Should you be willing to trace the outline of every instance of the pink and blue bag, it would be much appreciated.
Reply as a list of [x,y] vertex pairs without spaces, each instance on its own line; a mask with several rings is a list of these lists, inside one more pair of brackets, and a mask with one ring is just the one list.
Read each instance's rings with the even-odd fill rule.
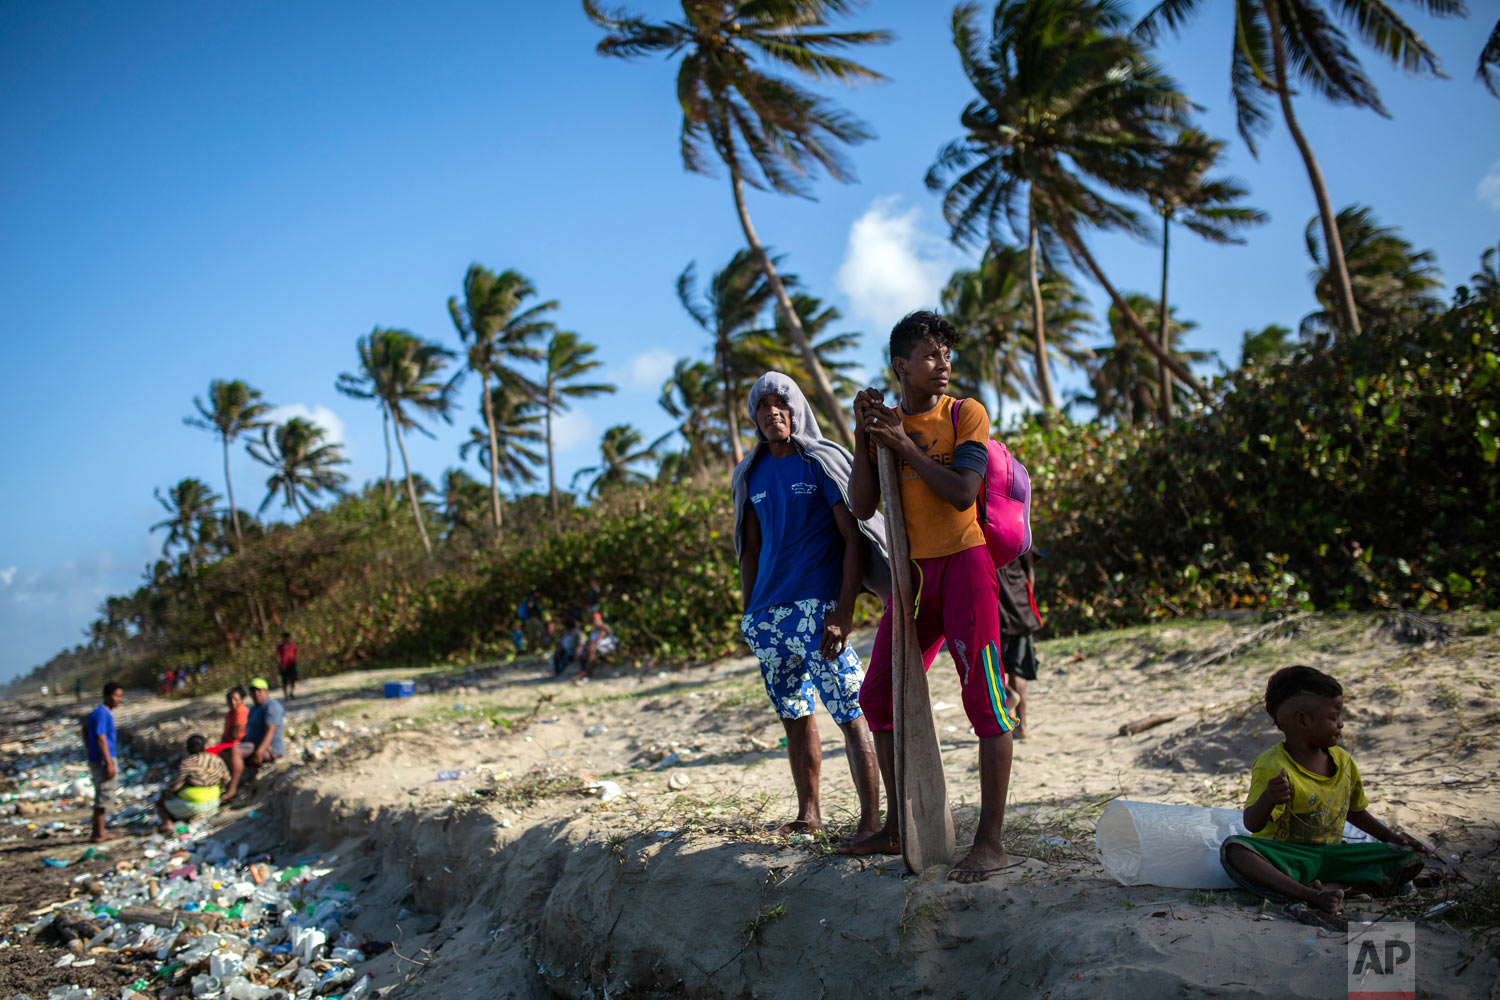
[[[1002,442],[987,438],[988,455],[987,471],[977,499],[978,517],[985,536],[987,548],[997,569],[1007,565],[1031,548],[1030,505],[1031,493],[1029,473]],[[957,436],[959,410],[963,400],[956,400],[951,410],[955,435]]]

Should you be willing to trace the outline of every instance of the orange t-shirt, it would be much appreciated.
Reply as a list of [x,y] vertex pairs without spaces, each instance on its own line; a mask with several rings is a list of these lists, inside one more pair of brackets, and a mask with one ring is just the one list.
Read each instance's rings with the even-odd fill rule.
[[243,737],[248,719],[248,706],[242,704],[226,711],[222,742],[240,741]]
[[[937,496],[908,463],[897,457],[897,476],[901,483],[901,497],[912,559],[941,557],[986,544],[974,504],[961,511]],[[933,408],[921,414],[909,414],[897,406],[905,430],[932,459],[946,467],[953,467],[955,451],[961,443],[972,442],[985,450],[989,435],[989,419],[980,399],[965,399],[959,411],[956,435],[951,409],[958,400],[944,395]]]

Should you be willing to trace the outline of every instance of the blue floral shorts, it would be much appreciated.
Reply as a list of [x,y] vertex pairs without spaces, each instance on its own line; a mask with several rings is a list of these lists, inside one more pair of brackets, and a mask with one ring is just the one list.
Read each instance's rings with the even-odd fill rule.
[[746,641],[759,660],[767,693],[779,718],[800,719],[813,713],[815,692],[837,724],[848,723],[861,715],[858,697],[864,674],[857,654],[849,647],[834,660],[824,659],[818,652],[826,616],[835,609],[837,602],[808,599],[791,604],[774,606],[743,615],[741,625]]

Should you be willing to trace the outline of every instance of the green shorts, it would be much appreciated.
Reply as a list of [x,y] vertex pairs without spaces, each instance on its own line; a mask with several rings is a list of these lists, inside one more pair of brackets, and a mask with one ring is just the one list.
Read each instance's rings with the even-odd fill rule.
[[1425,866],[1421,855],[1414,850],[1384,843],[1347,843],[1311,845],[1254,837],[1234,836],[1226,839],[1221,846],[1220,859],[1225,871],[1235,883],[1253,893],[1279,902],[1285,900],[1280,895],[1250,883],[1227,861],[1230,845],[1238,845],[1252,851],[1286,876],[1303,885],[1316,881],[1354,886],[1386,893],[1415,877]]

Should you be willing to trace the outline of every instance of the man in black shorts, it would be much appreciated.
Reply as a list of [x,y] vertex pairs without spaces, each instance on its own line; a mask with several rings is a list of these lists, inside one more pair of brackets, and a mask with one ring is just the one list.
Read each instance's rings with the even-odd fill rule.
[[281,643],[277,646],[275,652],[284,696],[289,700],[295,698],[295,687],[299,677],[297,661],[298,647],[293,641],[289,632],[283,632]]
[[1012,735],[1016,740],[1026,737],[1027,699],[1027,682],[1037,678],[1037,659],[1033,635],[1044,627],[1034,599],[1034,562],[1032,552],[1028,551],[998,571],[999,583],[1000,649],[1006,684],[1012,693],[1017,724]]

